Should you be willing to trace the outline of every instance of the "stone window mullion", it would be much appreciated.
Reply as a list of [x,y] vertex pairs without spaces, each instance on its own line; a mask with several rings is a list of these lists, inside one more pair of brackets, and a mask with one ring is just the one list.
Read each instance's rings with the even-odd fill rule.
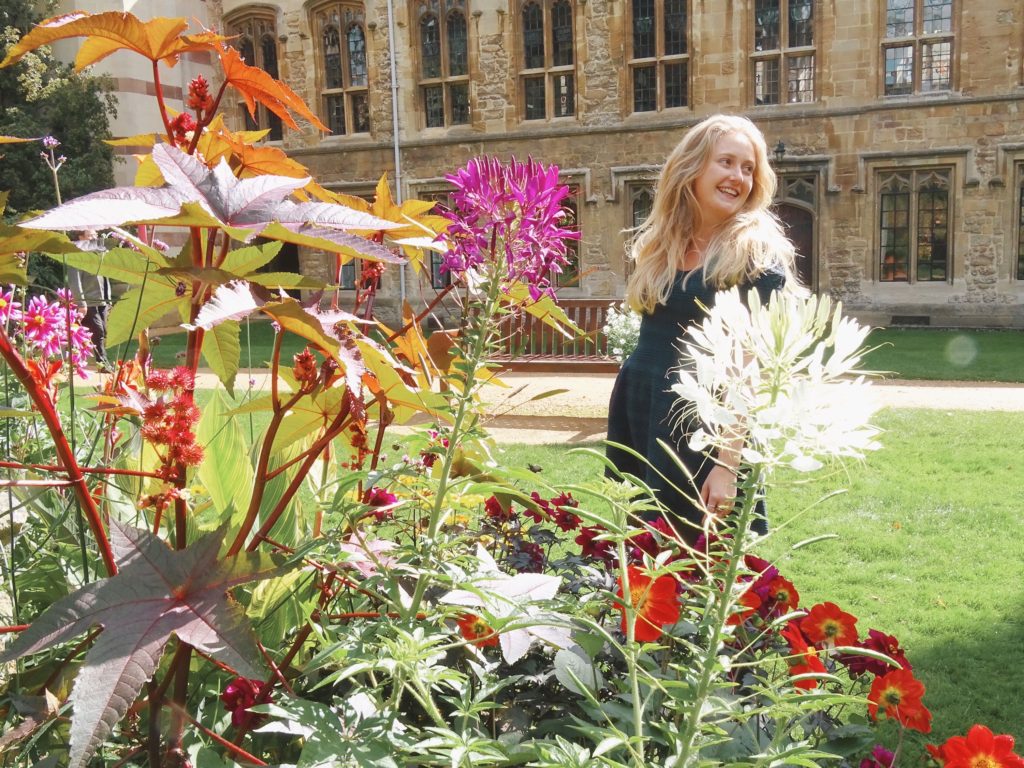
[[816,53],[814,32],[816,0],[755,0],[753,15],[753,52],[751,58],[751,68],[754,86],[753,98],[756,105],[778,105],[790,103],[810,103],[816,99]]
[[334,3],[317,6],[312,11],[317,46],[322,117],[333,135],[342,135],[369,132],[369,80],[367,42],[363,5],[360,0],[343,0]]
[[954,55],[953,0],[885,0],[885,22],[882,47],[883,94],[887,96],[947,91],[952,89]]
[[518,16],[520,36],[520,73],[519,77],[521,116],[523,120],[539,120],[574,116],[576,99],[575,10],[572,0],[525,0],[520,7]]
[[687,0],[631,0],[629,7],[631,30],[629,38],[628,68],[633,112],[659,111],[688,105],[688,65],[689,61]]

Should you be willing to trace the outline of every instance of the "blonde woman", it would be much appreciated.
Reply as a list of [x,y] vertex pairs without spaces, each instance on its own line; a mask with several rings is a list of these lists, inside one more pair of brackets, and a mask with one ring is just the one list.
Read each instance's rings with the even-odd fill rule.
[[[660,175],[651,214],[636,232],[630,251],[635,266],[625,295],[631,307],[642,314],[638,346],[622,366],[610,400],[607,455],[617,469],[647,481],[676,523],[689,522],[680,531],[693,541],[706,515],[722,515],[730,509],[736,496],[740,441],[716,458],[692,451],[687,446],[687,426],[673,417],[675,397],[669,390],[678,356],[678,340],[689,325],[701,321],[706,308],[714,305],[716,291],[736,286],[756,288],[765,302],[773,291],[798,286],[792,272],[795,249],[768,208],[776,190],[776,177],[768,162],[766,142],[760,130],[746,118],[716,114],[690,129],[669,156]],[[674,459],[658,443],[659,439],[672,447],[688,471],[681,471]],[[618,445],[628,447],[647,459],[641,461]]]

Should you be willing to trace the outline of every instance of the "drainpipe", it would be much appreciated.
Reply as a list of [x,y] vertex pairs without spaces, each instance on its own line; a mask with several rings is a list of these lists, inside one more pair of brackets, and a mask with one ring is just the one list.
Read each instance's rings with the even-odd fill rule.
[[[401,151],[399,129],[398,86],[396,56],[396,43],[393,0],[387,0],[388,32],[392,106],[392,118],[395,188],[395,204],[402,205],[402,182]],[[400,283],[400,304],[404,304],[406,297],[406,265],[402,262],[399,273]],[[400,305],[399,312],[400,317],[402,309]]]

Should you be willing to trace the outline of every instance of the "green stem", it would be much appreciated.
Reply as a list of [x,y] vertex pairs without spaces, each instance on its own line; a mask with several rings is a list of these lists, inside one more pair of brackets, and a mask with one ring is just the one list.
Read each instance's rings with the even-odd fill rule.
[[24,361],[11,344],[7,334],[0,329],[0,353],[39,411],[53,439],[55,451],[72,485],[78,502],[86,517],[108,574],[112,576],[118,571],[97,504],[90,492],[85,478],[78,464],[77,458],[67,440],[59,416],[45,391],[32,376]]
[[725,576],[720,587],[716,587],[713,579],[709,579],[709,588],[717,592],[717,601],[709,639],[700,666],[700,676],[681,739],[679,765],[688,765],[702,716],[710,691],[719,648],[733,602],[732,593],[737,577],[741,560],[744,553],[744,539],[755,505],[754,493],[759,484],[760,473],[752,471],[744,478],[740,492],[741,500],[738,518],[727,562]]
[[633,602],[629,579],[627,554],[624,539],[620,538],[617,542],[617,551],[623,599],[622,603],[626,621],[626,645],[624,649],[628,670],[632,703],[633,727],[636,747],[632,749],[634,764],[640,768],[644,768],[643,712],[644,708],[640,690],[637,654],[637,646],[635,638],[636,612]]
[[[453,422],[427,529],[424,558],[429,561],[440,528],[446,496],[450,485],[450,476],[463,436],[464,423],[469,415],[478,373],[483,361],[489,336],[492,332],[491,320],[498,308],[500,288],[499,281],[495,278],[490,281],[482,312],[475,316],[476,334],[466,360],[466,370],[462,391],[458,397],[458,405]],[[430,580],[426,575],[420,575],[409,607],[402,611],[407,619],[417,614]]]
[[447,728],[448,724],[434,702],[428,690],[423,685],[422,681],[418,678],[414,676],[410,678],[413,687],[412,694],[439,728]]

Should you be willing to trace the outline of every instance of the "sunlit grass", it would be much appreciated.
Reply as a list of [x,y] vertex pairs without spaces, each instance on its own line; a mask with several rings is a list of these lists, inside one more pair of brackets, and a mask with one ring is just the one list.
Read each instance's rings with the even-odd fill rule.
[[868,338],[867,345],[878,348],[865,358],[864,368],[890,372],[892,378],[907,379],[1024,382],[1024,332],[1017,330],[1000,330],[888,329],[875,329]]

